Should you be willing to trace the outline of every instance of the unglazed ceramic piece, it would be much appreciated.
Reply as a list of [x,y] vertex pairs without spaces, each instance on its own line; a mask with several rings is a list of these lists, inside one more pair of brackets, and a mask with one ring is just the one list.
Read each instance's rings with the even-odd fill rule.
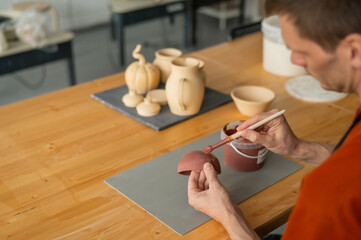
[[139,103],[143,101],[144,97],[143,96],[136,93],[135,90],[129,90],[129,92],[123,96],[122,100],[125,105],[125,106],[130,107],[136,107]]
[[162,105],[166,105],[167,103],[167,98],[166,93],[164,89],[154,89],[156,90],[152,90],[147,93],[147,98],[149,98],[152,102],[161,104]]
[[275,93],[271,90],[267,88],[259,86],[253,86],[250,85],[246,86],[241,86],[236,88],[231,91],[231,96],[236,105],[237,109],[243,114],[248,116],[252,116],[259,113],[264,112],[275,98]]
[[[224,154],[224,163],[229,167],[236,170],[248,172],[257,170],[263,166],[266,156],[268,149],[261,145],[262,144],[253,143],[241,137],[223,146]],[[221,132],[221,139],[225,139],[227,137],[235,133],[238,126],[242,124],[242,121],[235,121],[225,125]]]
[[151,102],[151,100],[147,98],[145,98],[143,102],[137,105],[136,109],[138,114],[141,116],[146,117],[151,117],[157,115],[160,111],[161,108],[159,104]]
[[165,87],[169,106],[172,113],[176,115],[182,116],[193,115],[197,113],[200,109],[203,101],[205,88],[204,80],[204,76],[201,71],[203,66],[200,65],[200,61],[194,58],[184,58],[182,57],[174,59],[171,63],[172,70]]
[[165,84],[171,72],[171,61],[176,58],[182,56],[182,52],[180,50],[173,48],[164,48],[166,49],[161,49],[157,51],[156,50],[155,56],[156,56],[154,61],[153,62],[154,65],[160,70],[161,76],[161,82]]
[[190,151],[183,156],[179,162],[177,171],[179,174],[186,175],[190,175],[191,171],[200,171],[203,169],[203,165],[207,162],[210,162],[213,166],[217,173],[217,174],[221,174],[221,169],[220,164],[217,158],[214,154],[210,153],[211,154],[205,154],[204,152],[200,151]]
[[198,62],[198,71],[202,80],[205,85],[206,83],[206,74],[204,70],[205,63],[203,63],[205,62],[201,60],[196,58],[190,57],[187,58],[190,59],[191,59]]
[[135,59],[139,59],[139,61],[134,62],[130,64],[127,68],[125,72],[125,80],[127,85],[130,90],[135,90],[139,94],[146,94],[149,90],[157,88],[159,84],[160,80],[160,74],[159,69],[152,64],[146,61],[144,56],[139,53],[141,49],[141,45],[138,44],[136,48],[135,48],[133,52],[133,56]]

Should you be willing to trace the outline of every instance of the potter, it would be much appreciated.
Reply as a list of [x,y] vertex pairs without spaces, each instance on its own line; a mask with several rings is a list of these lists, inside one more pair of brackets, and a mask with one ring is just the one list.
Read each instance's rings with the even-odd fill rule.
[[[313,142],[301,139],[292,129],[284,116],[279,116],[258,129],[247,129],[250,125],[275,113],[277,109],[264,113],[257,114],[244,122],[236,131],[242,132],[242,136],[252,142],[261,144],[277,154],[286,155],[299,161],[304,161],[305,166],[309,165],[317,165],[316,169],[312,168],[302,181],[295,183],[301,185],[296,201],[289,218],[283,236],[268,236],[262,239],[290,239],[294,240],[313,239],[361,239],[361,160],[360,144],[361,140],[361,114],[358,107],[356,114],[341,112],[335,107],[334,112],[350,119],[350,126],[343,135],[336,135],[341,140],[333,142]],[[278,14],[281,26],[281,33],[286,46],[291,51],[290,58],[292,63],[305,68],[309,74],[319,81],[321,87],[327,90],[355,94],[359,104],[361,100],[361,17],[360,13],[361,5],[361,0],[265,0],[266,15]],[[203,167],[205,177],[209,184],[206,188],[199,184],[205,181],[203,176],[195,172],[191,173],[188,184],[188,201],[190,205],[208,215],[222,224],[229,234],[229,239],[261,239],[253,228],[255,223],[248,223],[246,214],[233,202],[229,193],[218,179],[212,166],[208,164]],[[309,121],[310,128],[316,129],[313,133],[302,133],[306,137],[317,139],[313,134],[325,133],[334,134],[339,126],[337,121],[332,125],[327,124],[314,126],[316,121]],[[319,114],[322,120],[327,122],[330,114]],[[264,213],[264,218],[269,219],[274,217]],[[282,212],[288,215],[289,209],[284,208]],[[263,212],[259,211],[256,215],[263,218]],[[274,196],[281,200],[285,196]],[[301,118],[292,121],[305,121]],[[299,110],[309,111],[307,107]]]

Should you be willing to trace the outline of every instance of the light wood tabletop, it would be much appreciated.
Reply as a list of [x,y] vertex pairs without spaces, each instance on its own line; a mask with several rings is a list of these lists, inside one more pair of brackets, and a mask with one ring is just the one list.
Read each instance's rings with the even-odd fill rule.
[[[227,233],[218,222],[211,220],[183,236],[179,235],[105,183],[105,179],[138,165],[219,130],[226,122],[248,118],[239,113],[233,102],[224,105],[159,132],[152,129],[92,99],[91,94],[124,85],[124,74],[121,73],[26,100],[0,107],[0,239],[197,239],[228,239]],[[287,109],[286,117],[297,135],[308,140],[336,143],[351,123],[358,102],[356,96],[350,95],[340,101],[332,103],[306,103],[288,96],[283,86],[288,78],[276,76],[265,71],[262,66],[262,33],[222,44],[190,54],[205,61],[205,71],[207,75],[207,86],[228,94],[235,86],[249,84],[266,86],[276,92],[276,98],[269,108]],[[312,167],[302,163],[305,167],[239,204],[250,224],[260,235],[264,235],[285,222],[295,202],[303,176],[312,170]]]

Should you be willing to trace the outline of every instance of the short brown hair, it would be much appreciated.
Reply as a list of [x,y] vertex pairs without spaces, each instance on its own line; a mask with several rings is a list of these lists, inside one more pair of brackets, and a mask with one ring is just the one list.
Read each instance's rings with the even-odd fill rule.
[[317,43],[326,51],[333,52],[341,40],[351,33],[361,33],[361,0],[266,0],[265,7],[266,13],[267,15],[280,14],[286,14],[292,19],[301,37],[306,38]]

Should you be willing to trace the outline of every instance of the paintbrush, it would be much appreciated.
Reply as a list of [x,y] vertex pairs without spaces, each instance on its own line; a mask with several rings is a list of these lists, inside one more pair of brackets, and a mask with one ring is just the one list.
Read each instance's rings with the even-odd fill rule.
[[[205,154],[209,154],[211,152],[215,149],[240,137],[241,137],[243,130],[241,131],[239,131],[216,143],[215,144],[204,147],[203,151]],[[248,127],[247,129],[251,129],[252,130],[257,128],[268,122],[273,119],[281,115],[286,111],[284,110],[282,110],[278,112]]]

